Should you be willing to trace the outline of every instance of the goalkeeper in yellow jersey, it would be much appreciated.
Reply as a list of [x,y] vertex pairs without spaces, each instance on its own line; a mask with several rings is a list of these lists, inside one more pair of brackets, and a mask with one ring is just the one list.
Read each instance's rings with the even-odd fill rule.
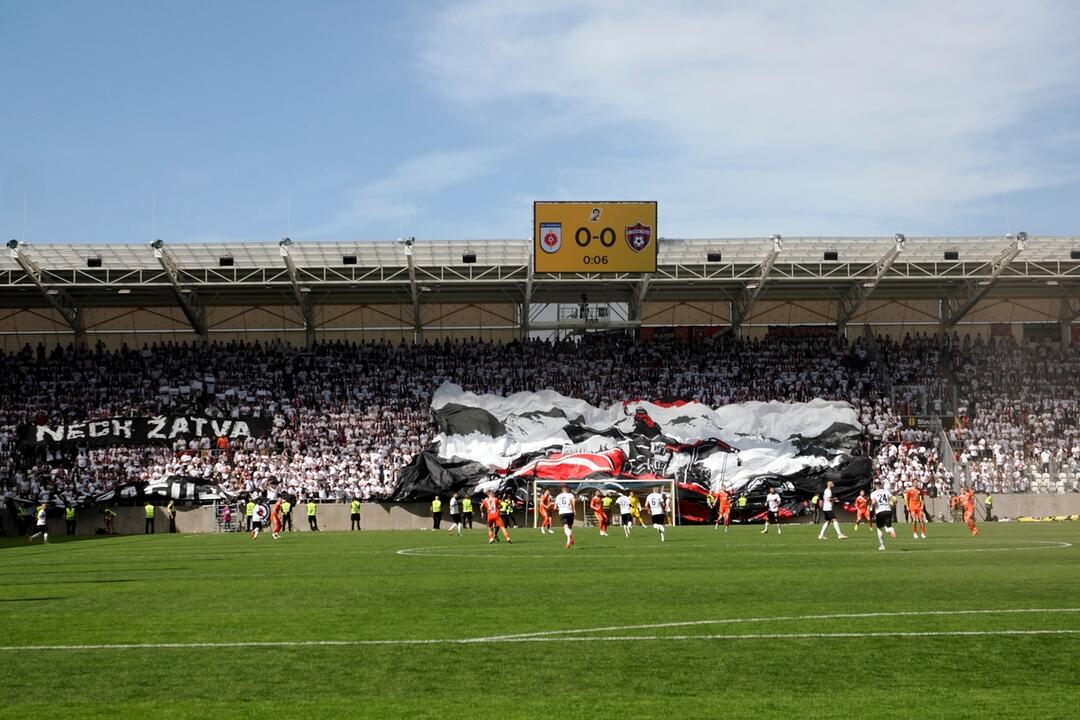
[[639,500],[634,492],[630,492],[629,495],[630,509],[630,513],[634,521],[636,521],[640,526],[645,527],[645,525],[640,512],[641,505]]

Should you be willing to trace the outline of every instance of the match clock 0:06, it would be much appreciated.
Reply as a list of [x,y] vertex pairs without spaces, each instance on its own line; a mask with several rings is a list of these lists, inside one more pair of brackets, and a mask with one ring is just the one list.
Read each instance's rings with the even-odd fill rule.
[[656,273],[658,255],[659,233],[657,222],[657,203],[653,201],[535,201],[533,205],[532,246],[531,254],[535,273]]
[[589,229],[583,226],[578,228],[575,234],[575,241],[577,245],[583,248],[588,247],[593,239],[597,239],[603,247],[610,248],[614,246],[617,237],[614,229],[610,227],[605,227],[600,231],[599,235],[594,237]]

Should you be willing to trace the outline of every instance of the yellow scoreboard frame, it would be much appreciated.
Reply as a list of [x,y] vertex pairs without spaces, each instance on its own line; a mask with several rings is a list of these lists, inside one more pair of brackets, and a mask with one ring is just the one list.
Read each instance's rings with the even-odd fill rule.
[[534,246],[533,253],[534,272],[543,273],[572,272],[599,273],[656,273],[658,248],[657,205],[656,201],[630,202],[535,201],[534,206],[533,229]]

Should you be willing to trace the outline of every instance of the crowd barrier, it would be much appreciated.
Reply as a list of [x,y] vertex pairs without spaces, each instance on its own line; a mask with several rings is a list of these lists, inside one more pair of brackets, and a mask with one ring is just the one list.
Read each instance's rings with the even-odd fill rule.
[[[993,495],[992,515],[998,518],[1038,517],[1080,514],[1080,494],[1050,495],[1036,494]],[[361,526],[363,530],[412,530],[431,529],[433,524],[429,505],[425,503],[408,504],[366,503],[361,508]],[[185,507],[177,505],[176,530],[180,533],[212,533],[220,531],[214,506],[199,506]],[[323,503],[318,505],[317,521],[320,531],[350,531],[351,521],[348,504]],[[121,535],[144,534],[145,512],[142,506],[122,506],[113,508],[117,515],[113,525],[115,533]],[[76,535],[98,535],[104,528],[103,508],[86,506],[78,509],[76,516]],[[926,503],[932,522],[953,518],[947,498],[927,498]],[[301,505],[293,510],[293,529],[299,532],[310,532],[305,507]],[[164,506],[158,506],[155,515],[155,533],[168,533],[169,525]],[[65,534],[65,520],[61,517],[49,517],[49,533],[59,535]],[[15,531],[15,518],[8,514],[3,519],[3,534],[12,535]],[[985,495],[978,495],[977,520],[984,521],[986,509],[984,503]],[[532,523],[520,510],[515,515],[518,525],[525,526]],[[446,530],[452,522],[444,506],[441,529]],[[838,516],[842,523],[854,522],[853,514],[842,512]],[[243,518],[233,514],[233,527],[243,530]],[[814,522],[812,516],[802,516],[791,521],[798,523]],[[483,527],[479,512],[474,512],[474,527]],[[903,524],[904,516],[900,508],[898,521]]]

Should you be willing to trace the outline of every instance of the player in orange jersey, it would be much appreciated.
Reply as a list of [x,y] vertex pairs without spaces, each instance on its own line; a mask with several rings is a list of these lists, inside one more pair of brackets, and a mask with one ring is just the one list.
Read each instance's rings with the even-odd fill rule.
[[958,504],[963,507],[963,518],[972,536],[976,536],[980,530],[976,527],[975,516],[975,510],[976,504],[973,490],[969,488],[965,492],[954,499],[954,506]]
[[855,531],[859,530],[861,521],[865,520],[868,526],[871,520],[869,506],[869,500],[866,496],[864,490],[860,490],[859,495],[855,500],[856,516]]
[[916,481],[915,484],[907,489],[904,494],[905,503],[912,522],[913,538],[919,539],[919,528],[921,524],[921,535],[922,539],[926,539],[926,522],[925,518],[923,497],[924,493],[920,483]]
[[500,514],[500,501],[496,496],[494,491],[488,491],[487,495],[481,503],[481,509],[486,518],[489,532],[489,544],[495,542],[496,533],[501,529],[503,536],[507,542],[513,544]]
[[590,501],[590,508],[593,512],[598,525],[601,536],[607,536],[608,517],[606,513],[603,509],[601,492],[597,489]]
[[279,496],[271,508],[270,513],[270,518],[272,534],[272,538],[275,540],[279,539],[283,527],[282,510],[283,499]]
[[551,526],[551,512],[553,508],[553,501],[549,490],[545,489],[539,500],[537,508],[539,513],[541,533],[553,533]]
[[730,495],[722,488],[710,496],[711,504],[715,504],[717,508],[717,516],[714,530],[719,528],[722,522],[726,533],[730,525],[730,514],[731,510],[730,499]]

